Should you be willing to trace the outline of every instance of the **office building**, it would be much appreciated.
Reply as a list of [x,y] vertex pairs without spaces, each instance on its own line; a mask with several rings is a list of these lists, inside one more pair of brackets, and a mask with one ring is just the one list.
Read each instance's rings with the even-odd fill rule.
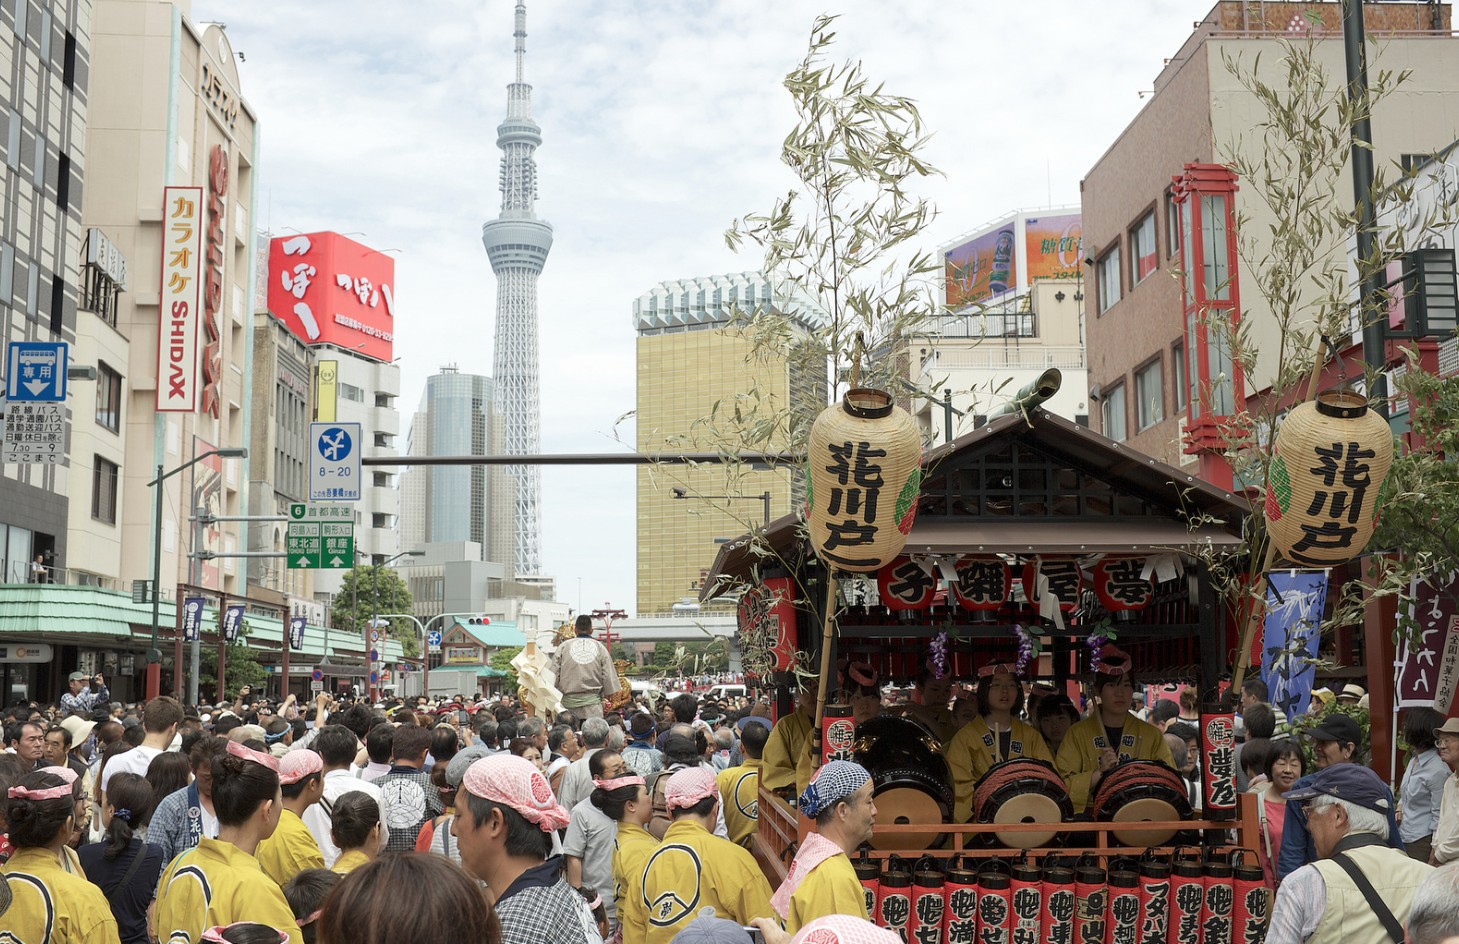
[[[709,414],[717,400],[729,404],[755,387],[771,410],[789,406],[812,418],[826,402],[826,377],[793,356],[770,362],[748,360],[752,345],[729,326],[732,307],[747,312],[766,305],[791,313],[799,330],[807,330],[826,316],[804,293],[784,291],[758,271],[661,282],[633,302],[633,322],[637,335],[637,448],[644,454],[687,449],[680,437],[695,438],[695,422]],[[723,470],[718,467],[665,469],[640,466],[637,473],[637,615],[670,614],[682,598],[696,596],[703,576],[716,554],[716,540],[735,536],[791,511],[801,487],[799,472],[786,467],[773,471],[746,470],[729,493]],[[695,496],[732,496],[702,500]]]

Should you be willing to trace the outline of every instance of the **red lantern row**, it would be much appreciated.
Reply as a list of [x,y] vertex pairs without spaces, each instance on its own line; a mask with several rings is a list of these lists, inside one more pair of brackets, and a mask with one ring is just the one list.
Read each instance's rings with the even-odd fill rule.
[[[1007,562],[998,556],[972,555],[959,558],[953,566],[954,580],[949,584],[953,596],[963,609],[976,612],[996,610],[1006,605],[1012,593],[1012,572]],[[882,604],[893,610],[922,610],[928,608],[935,597],[940,577],[933,565],[901,555],[878,572],[878,587]],[[1094,569],[1094,590],[1102,605],[1111,612],[1143,609],[1153,597],[1154,585],[1149,577],[1141,578],[1144,558],[1103,558]],[[1026,600],[1037,597],[1035,582],[1039,573],[1048,580],[1048,592],[1058,598],[1061,611],[1070,612],[1077,608],[1084,588],[1083,573],[1078,561],[1069,557],[1050,557],[1025,563],[1021,578]]]

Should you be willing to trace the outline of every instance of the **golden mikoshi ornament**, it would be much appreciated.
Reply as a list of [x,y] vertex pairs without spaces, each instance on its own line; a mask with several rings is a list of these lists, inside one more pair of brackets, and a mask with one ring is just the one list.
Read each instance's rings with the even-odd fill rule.
[[1347,562],[1363,552],[1372,534],[1386,493],[1385,488],[1393,456],[1393,435],[1385,420],[1369,408],[1366,398],[1350,391],[1328,391],[1294,408],[1283,420],[1276,435],[1264,509],[1269,536],[1284,558],[1296,564],[1324,567]]
[[842,401],[823,410],[810,430],[807,452],[807,520],[812,544],[819,556],[834,568],[857,572],[874,572],[900,554],[915,519],[921,480],[921,439],[915,420],[884,391],[861,388],[849,390]]

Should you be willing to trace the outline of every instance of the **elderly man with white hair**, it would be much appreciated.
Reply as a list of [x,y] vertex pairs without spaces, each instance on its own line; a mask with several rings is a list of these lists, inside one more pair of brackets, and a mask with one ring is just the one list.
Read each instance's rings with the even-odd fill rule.
[[1406,928],[1406,944],[1442,944],[1446,941],[1459,941],[1459,863],[1454,863],[1434,870],[1420,885],[1412,900]]
[[1334,764],[1320,771],[1306,786],[1283,794],[1285,799],[1303,801],[1318,859],[1290,873],[1278,889],[1265,944],[1398,944],[1404,944],[1404,927],[1417,889],[1434,870],[1388,845],[1390,802],[1386,786],[1372,770],[1356,764]]

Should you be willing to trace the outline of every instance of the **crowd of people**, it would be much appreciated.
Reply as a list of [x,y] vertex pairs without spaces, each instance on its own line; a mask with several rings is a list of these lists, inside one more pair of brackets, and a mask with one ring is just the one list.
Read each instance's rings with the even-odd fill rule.
[[[749,926],[771,944],[838,938],[897,944],[901,938],[871,926],[851,859],[870,838],[877,814],[873,773],[853,761],[810,762],[817,683],[806,679],[795,710],[772,724],[768,704],[679,695],[658,706],[633,701],[621,712],[594,705],[536,718],[511,698],[365,701],[319,695],[311,704],[276,703],[245,689],[229,704],[191,707],[164,696],[131,706],[112,702],[103,679],[76,674],[60,703],[7,711],[0,788],[4,791],[0,933],[17,942],[361,944],[474,940],[520,944],[750,940]],[[1350,716],[1334,710],[1309,729],[1315,769],[1256,679],[1241,688],[1243,788],[1260,795],[1263,864],[1276,895],[1270,944],[1298,944],[1367,921],[1387,926],[1347,868],[1369,877],[1398,922],[1422,921],[1429,944],[1459,930],[1456,900],[1423,892],[1438,882],[1453,895],[1458,867],[1432,868],[1459,855],[1454,765],[1459,763],[1459,720],[1410,710],[1404,728],[1412,759],[1401,790],[1403,806],[1363,763],[1361,733]],[[889,711],[905,715],[941,738],[953,774],[958,821],[966,821],[973,786],[995,763],[1020,756],[1052,764],[1081,812],[1105,775],[1123,760],[1154,760],[1188,772],[1201,755],[1185,725],[1195,705],[1190,699],[1140,704],[1128,655],[1109,649],[1082,705],[1048,685],[1021,680],[1011,666],[989,665],[966,687],[925,666],[906,704],[893,705],[869,665],[845,665],[834,699],[850,706],[857,724]],[[815,824],[774,889],[751,854],[760,783],[781,793]]]

